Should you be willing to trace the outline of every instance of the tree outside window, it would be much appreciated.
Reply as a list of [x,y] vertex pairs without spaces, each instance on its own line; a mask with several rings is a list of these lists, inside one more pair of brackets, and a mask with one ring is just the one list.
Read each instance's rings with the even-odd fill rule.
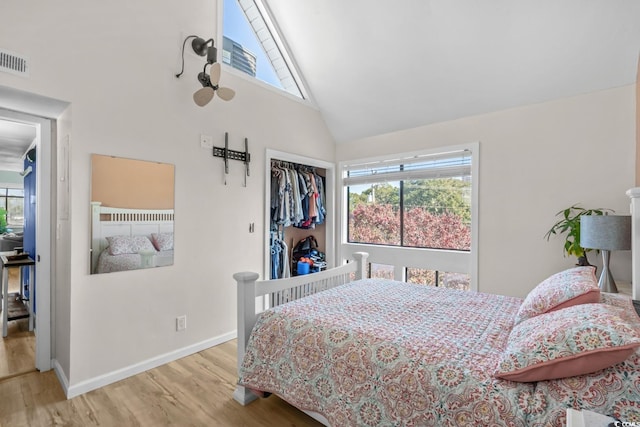
[[[4,188],[0,188],[0,232],[5,232],[8,227],[8,229],[17,228],[22,228],[24,225],[24,189]],[[2,226],[3,222],[5,230],[2,230]]]
[[[345,165],[344,184],[348,201],[347,224],[347,242],[388,246],[390,251],[397,247],[470,252],[472,245],[472,195],[471,154],[467,149],[458,152],[407,156],[406,163],[403,159],[371,161],[363,160],[363,164]],[[407,282],[469,290],[470,276],[466,274],[411,268],[405,268]],[[385,277],[394,273],[380,270],[374,276]]]
[[389,183],[371,184],[365,189],[348,189],[349,207],[348,241],[354,243],[365,243],[412,247],[469,251],[471,243],[471,230],[470,223],[471,215],[470,194],[471,182],[462,179],[444,178],[400,181]]

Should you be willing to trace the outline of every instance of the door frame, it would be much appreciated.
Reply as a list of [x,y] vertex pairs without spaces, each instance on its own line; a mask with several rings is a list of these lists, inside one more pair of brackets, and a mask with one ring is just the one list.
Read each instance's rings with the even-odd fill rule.
[[53,250],[51,246],[51,225],[53,221],[52,198],[52,158],[54,139],[52,120],[24,113],[17,112],[0,108],[0,118],[35,126],[36,130],[36,209],[36,243],[37,253],[33,255],[36,262],[35,266],[37,285],[36,283],[35,299],[37,303],[35,319],[35,368],[42,372],[51,369],[51,292],[52,276],[51,263]]

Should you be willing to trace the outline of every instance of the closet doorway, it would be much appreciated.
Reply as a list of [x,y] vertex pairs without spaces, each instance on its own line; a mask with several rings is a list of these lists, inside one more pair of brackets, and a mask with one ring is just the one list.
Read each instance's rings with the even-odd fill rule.
[[[321,169],[325,177],[325,205],[326,217],[322,227],[324,231],[319,228],[316,232],[322,232],[323,236],[326,267],[331,268],[336,265],[336,256],[335,225],[335,165],[329,162],[289,153],[267,149],[266,154],[265,179],[265,206],[264,267],[263,276],[266,280],[271,277],[271,196],[271,169],[272,161],[278,161],[292,163],[313,168]],[[314,234],[314,230],[300,230],[292,234],[296,240],[301,235],[309,235]],[[289,252],[294,248],[289,240]],[[298,242],[294,240],[293,245]]]

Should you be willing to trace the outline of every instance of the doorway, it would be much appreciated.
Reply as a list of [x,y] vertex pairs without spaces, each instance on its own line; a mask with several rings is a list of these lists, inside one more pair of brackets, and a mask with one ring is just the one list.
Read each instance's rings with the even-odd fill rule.
[[52,135],[52,120],[24,113],[8,110],[0,109],[0,122],[8,122],[35,129],[35,137],[31,146],[35,151],[35,166],[30,173],[35,174],[35,194],[28,194],[24,201],[26,209],[27,204],[34,208],[35,236],[35,246],[36,250],[31,256],[36,261],[35,270],[36,286],[31,298],[35,297],[34,329],[35,341],[34,368],[43,371],[51,369],[51,255],[51,226],[52,220],[51,199],[51,185],[52,145],[54,141]]

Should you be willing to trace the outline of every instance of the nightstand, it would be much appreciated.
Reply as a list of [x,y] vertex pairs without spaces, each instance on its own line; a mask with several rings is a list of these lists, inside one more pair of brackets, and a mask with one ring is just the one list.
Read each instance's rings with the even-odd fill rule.
[[[618,288],[619,294],[630,296],[632,296],[632,288],[630,283],[625,282],[621,282],[616,284],[617,288]],[[640,300],[632,300],[635,309],[639,316],[640,316]]]
[[638,314],[639,317],[640,315],[640,301],[638,300],[632,300],[633,305],[635,309]]
[[586,410],[576,410],[568,408],[566,413],[567,421],[566,427],[606,427],[610,423],[616,421],[615,419],[598,413]]
[[632,296],[632,290],[631,283],[623,282],[619,282],[621,283],[616,282],[616,287],[618,288],[618,292],[621,294]]

